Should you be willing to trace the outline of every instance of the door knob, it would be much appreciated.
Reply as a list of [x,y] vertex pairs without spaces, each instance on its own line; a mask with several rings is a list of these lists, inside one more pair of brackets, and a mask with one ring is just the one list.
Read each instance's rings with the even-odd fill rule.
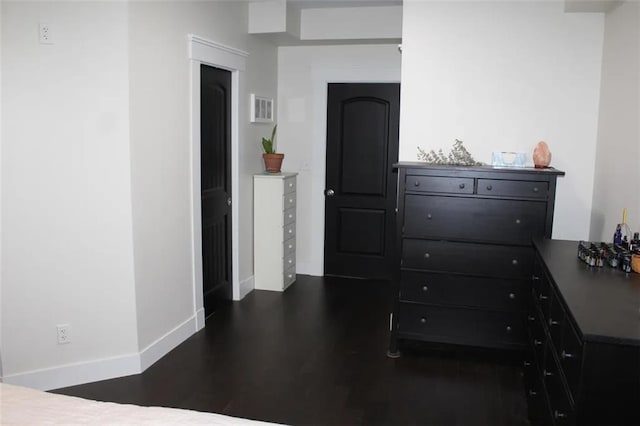
[[333,196],[335,193],[333,189],[328,189],[326,190],[325,191],[325,195],[328,196]]
[[228,197],[227,200],[227,205],[230,206],[231,206],[232,202],[231,197]]

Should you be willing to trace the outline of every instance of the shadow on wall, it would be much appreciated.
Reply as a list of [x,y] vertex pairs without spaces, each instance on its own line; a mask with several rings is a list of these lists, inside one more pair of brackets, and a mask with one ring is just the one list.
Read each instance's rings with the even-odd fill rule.
[[604,224],[605,220],[603,212],[598,212],[594,210],[592,212],[591,219],[589,239],[591,241],[598,241],[602,240],[602,235],[604,235]]

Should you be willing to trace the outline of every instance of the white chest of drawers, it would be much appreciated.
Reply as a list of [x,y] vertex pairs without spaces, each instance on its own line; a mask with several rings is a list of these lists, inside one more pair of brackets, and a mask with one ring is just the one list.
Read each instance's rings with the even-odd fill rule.
[[283,291],[296,280],[296,177],[297,173],[283,173],[274,174],[268,173],[254,175],[254,267],[255,289],[264,290]]

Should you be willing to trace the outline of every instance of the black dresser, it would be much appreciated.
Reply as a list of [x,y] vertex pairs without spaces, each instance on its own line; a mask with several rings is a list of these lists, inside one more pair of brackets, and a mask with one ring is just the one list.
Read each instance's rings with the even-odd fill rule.
[[398,340],[407,339],[495,348],[526,349],[526,318],[534,262],[533,237],[551,235],[556,184],[556,178],[564,173],[554,169],[504,169],[488,167],[456,167],[427,165],[423,163],[398,163],[397,254],[396,298],[391,321],[390,357],[398,356]]
[[535,239],[536,253],[529,310],[527,318],[529,348],[525,361],[525,384],[528,400],[530,418],[534,424],[579,425],[640,425],[640,274],[627,273],[607,267],[597,268],[590,267],[577,259],[578,242]]

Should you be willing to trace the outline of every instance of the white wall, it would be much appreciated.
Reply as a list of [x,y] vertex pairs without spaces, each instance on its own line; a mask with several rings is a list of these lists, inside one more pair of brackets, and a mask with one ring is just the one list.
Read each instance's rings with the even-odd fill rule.
[[[260,138],[268,129],[248,122],[249,93],[276,97],[277,49],[258,37],[247,35],[247,2],[6,2],[2,3],[2,182],[2,361],[5,381],[47,389],[139,372],[195,331],[196,299],[194,281],[191,126],[191,77],[187,35],[191,33],[249,52],[246,71],[240,74],[239,137],[235,202],[239,207],[235,284],[250,290],[253,282],[252,175],[262,170]],[[55,45],[38,44],[38,21],[48,21],[55,37]],[[56,324],[71,324],[72,344],[57,345]]]
[[566,172],[566,176],[558,181],[553,238],[584,239],[588,236],[592,199],[604,18],[602,14],[567,14],[563,12],[563,2],[428,2],[404,0],[400,148],[400,160],[416,161],[416,148],[449,150],[455,139],[461,139],[477,160],[490,163],[492,151],[520,151],[530,155],[537,141],[547,140],[553,155],[551,165]]
[[325,184],[327,86],[328,82],[400,82],[400,53],[395,45],[284,47],[278,48],[278,150],[286,153],[282,170],[299,172],[297,184],[297,246],[296,261],[298,274],[322,275],[324,266],[324,197],[323,192]]
[[[129,143],[127,5],[122,3],[2,2],[2,292],[2,361],[5,381],[43,387],[34,377],[46,377],[46,382],[70,384],[109,377],[112,364],[123,363],[121,373],[134,372],[129,355],[137,353],[131,210]],[[55,45],[38,44],[38,21],[47,21],[51,26]],[[56,324],[71,324],[71,344],[57,345]],[[85,371],[82,364],[107,360],[114,361],[102,370]],[[77,366],[77,370],[58,378],[51,368]]]
[[239,208],[239,270],[234,271],[237,281],[252,287],[253,265],[253,235],[252,174],[262,171],[260,137],[270,131],[270,126],[249,123],[248,102],[250,93],[276,98],[277,51],[274,46],[263,41],[260,37],[247,34],[247,2],[190,2],[176,1],[172,2],[132,2],[130,6],[131,145],[136,294],[140,350],[144,349],[178,325],[188,321],[194,314],[193,275],[191,185],[190,115],[191,95],[187,34],[191,33],[248,52],[247,69],[240,77],[240,137],[238,173],[239,194],[232,194]]
[[622,208],[628,208],[628,223],[632,231],[640,231],[640,24],[640,2],[628,1],[606,15],[605,27],[599,124],[591,225],[590,240],[597,241],[611,241],[616,225],[622,221]]
[[344,40],[367,39],[400,39],[402,31],[402,6],[385,6],[383,7],[358,7],[336,8],[315,8],[302,9],[300,19],[300,40]]

